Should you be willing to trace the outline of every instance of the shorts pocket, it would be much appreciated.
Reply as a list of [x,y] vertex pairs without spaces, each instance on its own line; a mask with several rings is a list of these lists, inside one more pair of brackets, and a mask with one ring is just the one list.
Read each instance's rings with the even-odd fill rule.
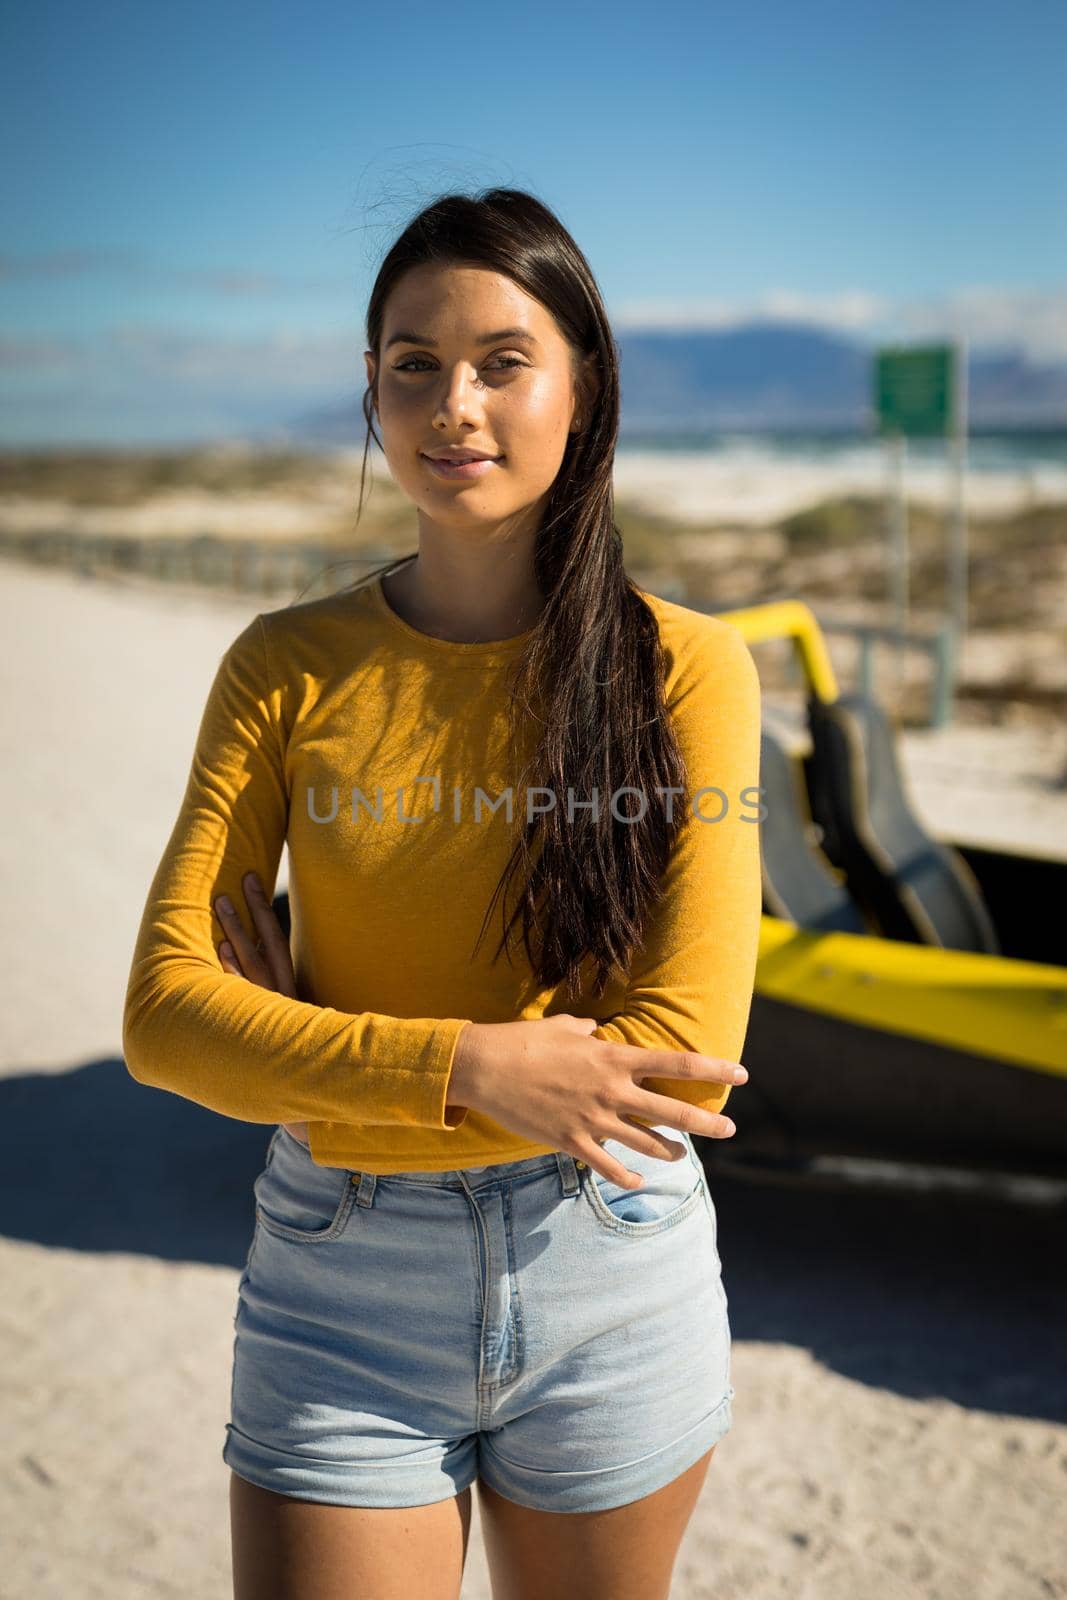
[[279,1128],[272,1139],[265,1166],[254,1185],[257,1221],[264,1231],[277,1238],[308,1245],[338,1238],[344,1229],[356,1197],[356,1188],[349,1170],[318,1166],[303,1145]]
[[588,1166],[582,1171],[583,1191],[598,1223],[610,1232],[637,1237],[648,1237],[664,1231],[683,1221],[704,1202],[704,1175],[694,1148],[677,1129],[662,1126],[656,1129],[667,1138],[687,1143],[687,1155],[672,1161],[640,1153],[616,1140],[606,1140],[603,1149],[628,1169],[641,1175],[643,1181],[639,1189],[623,1189]]

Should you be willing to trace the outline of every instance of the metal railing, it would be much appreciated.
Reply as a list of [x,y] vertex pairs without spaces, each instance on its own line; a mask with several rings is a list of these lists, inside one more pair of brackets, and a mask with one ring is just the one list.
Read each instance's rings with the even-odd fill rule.
[[[99,572],[145,577],[158,581],[268,595],[318,593],[329,570],[349,565],[358,571],[386,564],[396,553],[382,544],[344,545],[218,537],[214,535],[142,537],[76,533],[68,530],[0,531],[0,554],[40,565],[66,568],[87,576]],[[326,591],[337,586],[337,579],[325,584]]]
[[824,633],[852,636],[859,644],[859,662],[856,687],[865,696],[875,696],[873,658],[874,644],[889,644],[897,650],[908,649],[921,651],[929,657],[932,665],[928,725],[935,728],[944,727],[951,722],[956,662],[956,629],[950,620],[927,628],[913,627],[903,632],[893,626],[849,622],[819,618],[819,626]]
[[[145,537],[91,534],[58,529],[0,533],[0,554],[42,565],[65,567],[80,573],[108,572],[245,593],[314,597],[338,587],[337,568],[349,566],[355,575],[388,562],[397,554],[384,544],[320,544],[297,541],[226,538],[215,535]],[[943,727],[951,720],[956,658],[956,635],[951,622],[901,633],[895,626],[824,619],[812,605],[822,633],[852,636],[859,646],[858,688],[865,694],[874,694],[874,647],[878,643],[925,652],[932,661],[929,726]],[[659,584],[663,597],[688,604],[679,584]]]

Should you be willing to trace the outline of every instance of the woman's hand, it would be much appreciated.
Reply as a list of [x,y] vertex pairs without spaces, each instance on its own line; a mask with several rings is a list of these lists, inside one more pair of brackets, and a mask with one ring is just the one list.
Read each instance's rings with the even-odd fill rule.
[[255,945],[245,931],[240,918],[224,895],[213,901],[215,913],[227,936],[217,947],[219,958],[225,971],[294,999],[299,999],[288,941],[255,872],[250,871],[241,879],[245,897],[259,940]]
[[747,1070],[738,1063],[689,1052],[644,1048],[592,1038],[598,1019],[559,1014],[545,1018],[493,1024],[468,1023],[458,1036],[447,1104],[477,1109],[527,1140],[569,1153],[621,1188],[638,1188],[643,1180],[600,1148],[606,1138],[662,1159],[679,1159],[686,1146],[629,1119],[638,1116],[649,1122],[712,1138],[729,1138],[736,1130],[730,1118],[640,1086],[643,1077],[681,1078],[731,1086],[748,1078]]

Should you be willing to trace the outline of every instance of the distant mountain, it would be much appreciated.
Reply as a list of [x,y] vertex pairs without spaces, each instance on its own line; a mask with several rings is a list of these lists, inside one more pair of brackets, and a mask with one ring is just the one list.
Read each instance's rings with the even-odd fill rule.
[[[631,330],[619,333],[622,394],[621,439],[715,430],[872,432],[873,351],[866,345],[807,325],[757,322],[726,330]],[[1067,427],[1067,364],[1037,366],[1016,352],[972,355],[969,361],[969,407],[971,427],[983,430]],[[290,426],[294,441],[325,446],[362,439],[365,427],[361,407],[356,402],[339,407],[322,407],[299,415]]]

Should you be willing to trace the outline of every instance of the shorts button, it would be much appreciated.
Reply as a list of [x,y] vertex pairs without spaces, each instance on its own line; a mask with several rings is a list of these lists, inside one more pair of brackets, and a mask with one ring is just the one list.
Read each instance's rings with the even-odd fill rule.
[[586,1164],[584,1161],[578,1160],[576,1164],[577,1169],[581,1170],[585,1170]]

